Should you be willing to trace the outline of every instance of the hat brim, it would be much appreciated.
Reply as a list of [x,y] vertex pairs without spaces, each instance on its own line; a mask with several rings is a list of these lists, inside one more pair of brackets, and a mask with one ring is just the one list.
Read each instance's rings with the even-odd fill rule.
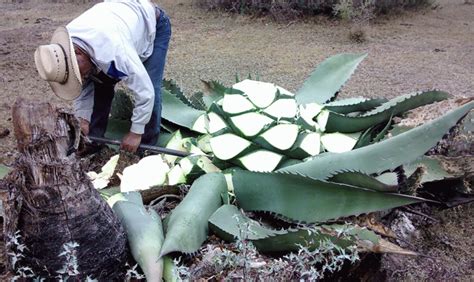
[[63,49],[66,55],[67,68],[68,74],[67,80],[63,83],[54,82],[48,81],[54,93],[59,97],[66,100],[72,100],[76,98],[80,95],[82,87],[81,78],[79,69],[72,41],[66,28],[64,27],[59,27],[53,34],[51,40],[51,44],[59,44]]

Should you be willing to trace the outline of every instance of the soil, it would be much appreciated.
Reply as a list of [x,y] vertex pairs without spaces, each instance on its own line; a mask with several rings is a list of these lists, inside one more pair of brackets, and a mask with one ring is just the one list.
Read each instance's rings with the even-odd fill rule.
[[[351,23],[320,17],[283,23],[275,22],[268,18],[258,18],[207,11],[197,4],[201,1],[185,0],[161,0],[160,4],[170,16],[173,30],[165,76],[174,80],[188,93],[203,90],[200,79],[209,80],[216,79],[228,85],[234,81],[236,76],[258,75],[261,80],[273,82],[295,92],[317,64],[331,55],[343,52],[368,52],[368,56],[340,93],[341,97],[365,96],[390,98],[415,91],[437,88],[448,92],[454,97],[448,101],[425,107],[410,116],[409,122],[417,124],[441,115],[458,104],[459,98],[474,98],[474,5],[467,5],[464,0],[439,0],[434,8],[378,18],[361,27],[354,27]],[[11,107],[18,97],[51,101],[58,105],[71,106],[54,96],[47,83],[41,80],[36,72],[33,59],[33,52],[38,45],[47,43],[56,27],[65,24],[93,4],[53,3],[62,1],[48,1],[30,0],[23,3],[0,3],[0,9],[3,15],[0,19],[0,133],[0,162],[7,164],[12,162],[16,153],[11,121]],[[431,209],[425,212],[434,220],[428,220],[424,217],[401,213],[400,217],[408,216],[417,231],[407,247],[423,254],[414,258],[386,256],[375,266],[373,278],[419,280],[470,280],[474,279],[473,204],[447,210]],[[362,43],[352,41],[350,35],[353,28],[361,28],[365,39]],[[385,271],[383,276],[375,276],[376,271]]]

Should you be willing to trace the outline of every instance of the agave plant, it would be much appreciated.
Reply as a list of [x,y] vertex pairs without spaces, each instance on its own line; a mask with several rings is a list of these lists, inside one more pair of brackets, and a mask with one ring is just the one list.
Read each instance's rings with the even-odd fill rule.
[[[271,83],[247,79],[227,87],[215,81],[205,82],[210,94],[185,95],[173,82],[167,82],[163,91],[163,130],[170,132],[160,141],[170,148],[188,151],[194,156],[180,159],[165,155],[160,161],[160,166],[165,172],[159,180],[145,187],[167,184],[191,183],[196,179],[186,197],[165,222],[165,238],[159,256],[172,252],[195,253],[207,237],[208,228],[227,241],[239,237],[239,222],[247,222],[253,233],[248,237],[261,252],[291,251],[304,242],[319,242],[323,239],[329,239],[342,246],[355,244],[370,251],[406,252],[389,244],[372,231],[350,223],[340,224],[341,219],[419,202],[426,200],[400,191],[415,191],[408,186],[453,177],[434,161],[422,156],[429,150],[474,107],[474,102],[469,102],[437,119],[399,134],[391,133],[394,127],[393,118],[415,108],[449,98],[447,93],[435,90],[406,94],[390,100],[359,97],[337,100],[337,94],[366,55],[354,54],[341,54],[327,59],[316,69],[295,94]],[[288,223],[291,229],[276,230],[246,216],[245,211],[264,212]],[[130,169],[131,174],[124,173],[129,188],[144,189],[138,184],[133,184],[133,178],[142,182],[146,169]],[[405,165],[413,181],[401,184],[393,180],[393,170]],[[297,228],[298,224],[312,224],[318,226],[319,231],[310,233]],[[424,163],[424,171],[416,169]]]

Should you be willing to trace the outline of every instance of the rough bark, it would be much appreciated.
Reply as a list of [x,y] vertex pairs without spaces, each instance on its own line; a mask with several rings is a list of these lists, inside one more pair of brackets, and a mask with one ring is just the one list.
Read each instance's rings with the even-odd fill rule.
[[[74,151],[79,146],[80,130],[77,120],[69,113],[55,108],[48,103],[27,101],[20,99],[13,106],[13,118],[14,132],[20,154],[16,162],[14,170],[0,183],[0,188],[6,192],[5,211],[5,240],[20,230],[22,242],[26,245],[25,256],[17,265],[31,267],[37,276],[50,278],[58,275],[57,271],[64,267],[65,261],[64,256],[59,256],[65,243],[74,242],[80,244],[76,250],[81,280],[88,276],[101,280],[111,280],[119,277],[126,261],[126,238],[123,228],[113,212],[92,185],[80,163],[76,158]],[[15,246],[7,244],[7,250]]]

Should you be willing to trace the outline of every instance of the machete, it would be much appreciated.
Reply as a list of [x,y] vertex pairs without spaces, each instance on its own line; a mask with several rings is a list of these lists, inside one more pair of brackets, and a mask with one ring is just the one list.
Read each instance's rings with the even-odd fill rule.
[[[147,150],[151,152],[157,153],[161,153],[171,155],[182,157],[185,157],[190,155],[189,153],[172,149],[155,146],[143,144],[139,144],[139,149]],[[88,136],[89,139],[97,143],[115,145],[119,145],[120,147],[121,142],[122,141],[92,136]]]

